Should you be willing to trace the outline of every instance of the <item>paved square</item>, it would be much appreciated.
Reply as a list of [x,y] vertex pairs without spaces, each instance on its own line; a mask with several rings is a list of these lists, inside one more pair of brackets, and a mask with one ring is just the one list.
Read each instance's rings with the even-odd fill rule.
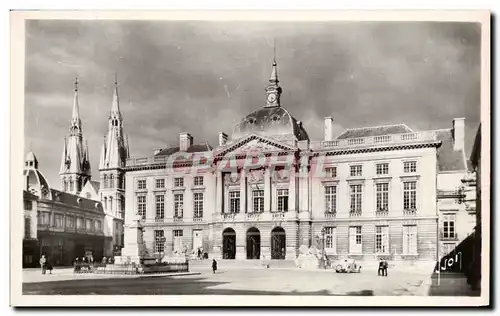
[[200,275],[178,276],[126,276],[104,275],[75,275],[69,270],[51,275],[40,275],[38,271],[26,272],[23,287],[23,294],[60,295],[91,294],[102,294],[107,295],[114,294],[147,295],[155,294],[172,295],[188,294],[199,295],[203,294],[220,295],[375,295],[379,296],[398,295],[419,295],[420,286],[428,279],[430,275],[395,271],[387,277],[377,276],[376,271],[367,271],[351,274],[339,274],[332,271],[317,270],[311,271],[296,269],[268,269],[260,268],[232,269],[221,270],[214,274],[207,268],[197,267],[194,271]]

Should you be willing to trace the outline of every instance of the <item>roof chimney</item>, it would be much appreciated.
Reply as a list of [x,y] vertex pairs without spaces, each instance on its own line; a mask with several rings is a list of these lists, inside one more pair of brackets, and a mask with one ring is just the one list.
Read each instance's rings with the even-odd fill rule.
[[179,147],[180,145],[180,151],[187,151],[189,147],[191,147],[193,144],[193,137],[188,133],[180,133],[180,142]]
[[453,120],[453,144],[454,150],[463,150],[465,146],[465,118],[456,118],[454,119]]
[[324,140],[327,141],[332,141],[333,139],[333,118],[331,117],[325,117],[324,120]]
[[219,146],[225,146],[226,144],[228,139],[228,135],[222,132],[220,132],[219,135]]

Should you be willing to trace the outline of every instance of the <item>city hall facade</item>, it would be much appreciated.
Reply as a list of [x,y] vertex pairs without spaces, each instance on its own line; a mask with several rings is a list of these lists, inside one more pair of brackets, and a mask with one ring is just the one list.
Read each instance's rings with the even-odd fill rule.
[[[214,258],[243,260],[260,259],[274,259],[291,260],[297,258],[301,246],[324,248],[328,257],[333,259],[354,258],[361,260],[374,260],[381,256],[389,257],[393,260],[435,260],[438,255],[438,228],[439,222],[437,177],[450,155],[463,153],[464,131],[464,119],[454,119],[452,128],[444,130],[416,132],[404,124],[348,129],[336,137],[333,133],[334,120],[328,116],[324,121],[324,140],[310,140],[305,127],[281,105],[281,90],[275,61],[262,106],[246,116],[235,126],[231,138],[220,132],[217,146],[196,143],[189,133],[180,133],[178,145],[155,150],[150,156],[127,159],[125,167],[125,227],[139,214],[142,224],[145,255],[150,257],[179,252],[196,253],[200,251]],[[449,146],[442,146],[444,142],[451,142]]]

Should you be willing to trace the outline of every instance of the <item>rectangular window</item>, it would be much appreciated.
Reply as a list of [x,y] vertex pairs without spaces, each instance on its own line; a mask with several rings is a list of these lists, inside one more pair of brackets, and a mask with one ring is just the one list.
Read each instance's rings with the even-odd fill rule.
[[288,210],[288,191],[289,193],[288,189],[278,189],[277,192],[277,199],[278,212],[287,212]]
[[375,238],[376,242],[375,248],[377,253],[389,253],[389,226],[376,226],[376,234]]
[[156,179],[156,187],[157,189],[161,189],[165,188],[165,179]]
[[362,212],[362,186],[361,184],[357,184],[355,185],[351,185],[350,188],[350,213],[356,213],[358,214]]
[[389,183],[377,183],[376,186],[376,204],[377,209],[375,209],[379,212],[387,212],[388,210],[389,196]]
[[84,219],[81,217],[77,217],[76,226],[77,224],[77,229],[83,229],[84,227]]
[[230,193],[229,191],[230,205],[230,213],[239,213],[240,211],[240,191],[231,191]]
[[26,211],[32,210],[32,201],[28,200],[24,200],[24,210],[28,210]]
[[415,173],[416,171],[416,161],[406,161],[408,162],[404,162],[404,173]]
[[64,218],[63,215],[57,214],[55,214],[54,217],[54,227],[58,228],[62,228],[64,227],[64,223],[63,222]]
[[137,180],[137,189],[140,190],[145,190],[146,188],[146,180],[142,179],[144,180]]
[[164,235],[164,231],[162,230],[155,230],[155,252],[159,252],[160,253],[165,251],[164,243],[163,239]]
[[24,228],[24,238],[26,239],[30,239],[31,237],[31,218],[27,217],[25,217]]
[[381,163],[376,165],[376,174],[379,175],[387,175],[389,172],[389,163]]
[[40,215],[38,223],[42,225],[50,225],[50,218],[51,214],[48,212],[41,212]]
[[413,225],[407,225],[403,226],[403,254],[417,255],[417,226]]
[[184,178],[174,178],[174,187],[183,187],[184,185]]
[[165,203],[165,199],[164,195],[156,195],[156,218],[159,219],[163,219],[164,217]]
[[183,218],[183,194],[174,194],[174,218]]
[[70,229],[74,229],[75,227],[75,217],[73,216],[68,215],[67,217],[66,215],[66,227]]
[[203,217],[204,199],[204,194],[202,193],[194,193],[194,218],[201,218]]
[[326,169],[325,167],[325,172],[327,177],[332,178],[338,177],[337,176],[337,168],[335,167],[327,167]]
[[203,176],[196,176],[194,179],[194,185],[197,186],[203,186],[204,181],[202,180],[204,180]]
[[102,230],[102,224],[100,220],[96,220],[95,223],[95,231],[97,232],[101,232]]
[[182,236],[183,238],[183,231],[181,230],[174,230],[173,233],[173,240],[174,242],[173,247],[173,251],[176,252],[180,253],[183,249]]
[[140,215],[142,219],[145,219],[146,217],[146,196],[137,196],[137,214]]
[[86,219],[85,222],[85,228],[87,231],[91,231],[93,229],[92,220],[90,219]]
[[456,238],[456,232],[455,227],[456,215],[454,214],[444,214],[443,216],[442,229],[443,229],[442,233],[442,237],[445,239],[452,239]]
[[264,191],[262,190],[253,190],[253,212],[258,213],[263,212],[264,210]]
[[357,176],[362,176],[362,165],[351,165],[350,168],[350,176],[354,177]]
[[325,227],[325,248],[327,251],[327,253],[334,254],[336,253],[336,227]]
[[352,227],[349,227],[349,253],[354,254],[361,254],[362,252],[362,236],[361,232],[362,232],[361,226],[356,226]]
[[404,193],[403,200],[404,198],[404,210],[416,210],[416,184],[415,180],[410,182],[405,182],[403,183]]
[[325,186],[325,212],[330,213],[335,213],[336,211],[336,192],[337,194],[336,186]]

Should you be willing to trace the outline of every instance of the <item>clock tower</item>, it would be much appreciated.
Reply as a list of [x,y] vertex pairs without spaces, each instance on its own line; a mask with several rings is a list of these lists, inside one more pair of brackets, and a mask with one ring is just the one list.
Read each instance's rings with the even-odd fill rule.
[[281,87],[279,86],[279,82],[277,72],[277,64],[275,58],[273,61],[272,68],[272,72],[270,77],[268,86],[266,88],[266,92],[267,98],[265,107],[271,107],[280,106],[280,98],[282,91]]

